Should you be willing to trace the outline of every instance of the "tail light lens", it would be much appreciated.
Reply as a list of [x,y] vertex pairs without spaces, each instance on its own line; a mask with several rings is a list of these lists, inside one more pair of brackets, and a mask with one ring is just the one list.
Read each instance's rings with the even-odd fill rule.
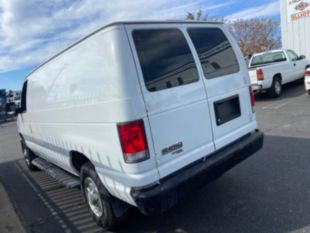
[[257,76],[257,80],[259,81],[263,81],[264,79],[264,74],[262,69],[258,69],[256,70]]
[[137,163],[145,160],[149,158],[148,148],[143,119],[138,121],[117,125],[118,129],[119,137],[123,154],[124,155],[124,159],[126,163]]
[[255,103],[254,94],[252,87],[250,85],[249,89],[251,101],[252,111],[254,112]]
[[307,70],[305,73],[306,76],[310,76],[310,70]]

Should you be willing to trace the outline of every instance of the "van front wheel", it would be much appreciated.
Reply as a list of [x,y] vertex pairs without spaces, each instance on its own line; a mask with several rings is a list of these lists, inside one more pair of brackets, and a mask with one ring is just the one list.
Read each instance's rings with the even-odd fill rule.
[[36,158],[36,157],[33,152],[29,149],[28,150],[27,146],[22,143],[22,150],[26,165],[30,171],[37,171],[39,170],[36,166],[32,164],[32,160]]
[[107,230],[110,229],[114,229],[120,225],[124,222],[127,216],[127,211],[117,217],[114,212],[112,205],[112,198],[114,202],[118,200],[110,195],[103,185],[94,168],[91,163],[88,162],[82,166],[81,171],[81,188],[86,202],[88,206],[90,212],[93,218],[98,225]]

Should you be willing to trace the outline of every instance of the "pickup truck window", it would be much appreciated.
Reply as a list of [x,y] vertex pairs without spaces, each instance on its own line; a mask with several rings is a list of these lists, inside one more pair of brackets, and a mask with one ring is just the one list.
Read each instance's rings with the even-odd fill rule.
[[149,29],[141,30],[143,29],[133,31],[133,37],[140,63],[145,83],[147,89],[152,92],[189,84],[199,80],[198,72],[195,63],[194,59],[188,44],[182,32],[177,29]]
[[253,57],[251,63],[250,67],[257,66],[271,63],[278,62],[282,62],[287,60],[285,55],[284,52],[280,51],[279,52],[265,53],[267,54],[258,55]]
[[239,72],[240,69],[238,61],[231,45],[223,31],[217,28],[189,28],[188,32],[192,40],[198,54],[203,70],[204,74],[207,79],[210,79]]
[[287,50],[288,57],[289,57],[291,61],[294,61],[298,60],[298,56],[295,52],[291,50]]

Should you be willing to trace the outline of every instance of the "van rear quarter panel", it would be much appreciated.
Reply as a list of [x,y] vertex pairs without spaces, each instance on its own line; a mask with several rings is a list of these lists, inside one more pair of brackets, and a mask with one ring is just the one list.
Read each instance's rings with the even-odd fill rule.
[[[105,185],[112,194],[128,202],[134,204],[130,196],[126,197],[129,187],[145,185],[158,179],[155,159],[152,157],[148,160],[137,165],[125,164],[120,145],[117,129],[117,122],[127,122],[144,118],[147,137],[151,138],[147,122],[145,106],[142,97],[134,62],[131,56],[131,52],[126,34],[122,25],[107,28],[97,33],[56,57],[29,76],[28,81],[28,111],[32,132],[25,135],[27,145],[43,157],[70,172],[77,174],[71,165],[70,156],[70,151],[77,151],[85,155],[91,160]],[[152,150],[152,144],[149,139],[149,149]]]

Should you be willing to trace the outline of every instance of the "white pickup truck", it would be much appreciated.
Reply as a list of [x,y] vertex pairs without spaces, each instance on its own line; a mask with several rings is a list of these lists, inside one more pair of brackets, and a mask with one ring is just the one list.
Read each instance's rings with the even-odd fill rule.
[[296,80],[304,77],[305,71],[310,65],[310,61],[306,59],[304,55],[299,56],[292,50],[285,50],[274,50],[262,53],[254,54],[250,60],[249,65],[249,73],[252,87],[255,92],[259,92],[266,91],[273,97],[279,97],[282,92],[282,85]]

